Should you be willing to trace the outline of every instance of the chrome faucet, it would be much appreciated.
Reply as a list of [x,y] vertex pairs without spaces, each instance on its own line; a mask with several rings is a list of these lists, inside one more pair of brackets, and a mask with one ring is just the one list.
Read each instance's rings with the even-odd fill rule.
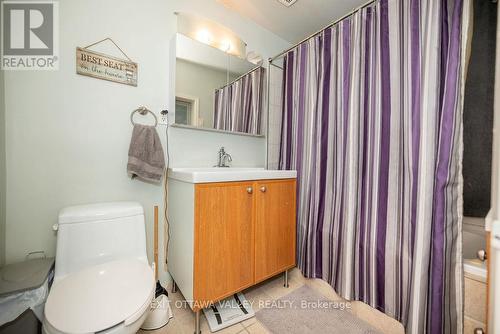
[[230,154],[226,152],[225,151],[224,147],[221,147],[218,153],[218,161],[216,166],[213,167],[231,167],[226,163],[231,162],[232,162],[232,158]]

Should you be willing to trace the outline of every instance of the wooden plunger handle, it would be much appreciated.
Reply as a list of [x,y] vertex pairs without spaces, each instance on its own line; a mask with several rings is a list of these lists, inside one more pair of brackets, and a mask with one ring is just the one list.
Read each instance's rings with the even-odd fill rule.
[[155,272],[155,280],[158,280],[158,206],[154,206],[154,252]]

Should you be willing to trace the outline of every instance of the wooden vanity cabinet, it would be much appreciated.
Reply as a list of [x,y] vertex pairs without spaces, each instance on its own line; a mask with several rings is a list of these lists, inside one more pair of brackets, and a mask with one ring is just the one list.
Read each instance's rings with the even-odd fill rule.
[[296,260],[296,209],[295,205],[296,187],[295,180],[272,180],[270,181],[258,181],[255,185],[256,191],[255,232],[255,283],[257,283],[295,266]]
[[210,303],[223,299],[268,278],[283,272],[295,266],[296,242],[296,209],[295,205],[296,179],[279,179],[236,182],[205,183],[191,184],[169,179],[169,213],[171,232],[168,260],[168,269],[176,283],[193,310],[198,310],[205,307]]
[[254,284],[254,231],[253,226],[254,196],[246,190],[251,189],[254,184],[247,182],[233,182],[229,183],[214,183],[195,185],[195,240],[194,263],[194,299],[201,301],[210,301],[222,299],[235,292],[250,286]]

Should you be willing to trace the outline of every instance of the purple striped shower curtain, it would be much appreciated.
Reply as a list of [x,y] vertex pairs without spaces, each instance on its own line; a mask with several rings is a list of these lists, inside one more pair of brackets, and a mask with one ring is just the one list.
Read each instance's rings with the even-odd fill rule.
[[233,82],[215,91],[214,120],[213,126],[216,129],[240,132],[252,134],[261,134],[261,124],[262,96],[264,77],[264,68],[259,67]]
[[306,276],[325,279],[342,296],[350,300],[360,300],[402,322],[408,333],[462,333],[462,261],[461,248],[462,192],[461,160],[462,150],[462,75],[463,67],[462,12],[468,10],[462,0],[381,0],[322,32],[286,54],[283,73],[283,111],[280,154],[280,169],[296,169],[298,173],[298,234],[297,247],[299,267]]

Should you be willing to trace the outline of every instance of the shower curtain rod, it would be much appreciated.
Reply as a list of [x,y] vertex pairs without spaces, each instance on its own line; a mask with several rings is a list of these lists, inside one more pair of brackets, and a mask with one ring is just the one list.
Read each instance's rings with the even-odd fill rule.
[[213,90],[218,90],[228,86],[232,84],[245,76],[258,69],[262,67],[261,65],[257,65],[256,67],[244,73],[230,82],[226,84],[221,87],[215,89]]
[[371,0],[366,3],[356,8],[350,12],[346,14],[340,18],[325,26],[320,29],[287,49],[283,51],[277,55],[268,59],[269,63],[271,63],[275,60],[281,57],[304,42],[315,36],[319,34],[326,29],[334,25],[350,16],[354,14],[360,10],[380,0]]

